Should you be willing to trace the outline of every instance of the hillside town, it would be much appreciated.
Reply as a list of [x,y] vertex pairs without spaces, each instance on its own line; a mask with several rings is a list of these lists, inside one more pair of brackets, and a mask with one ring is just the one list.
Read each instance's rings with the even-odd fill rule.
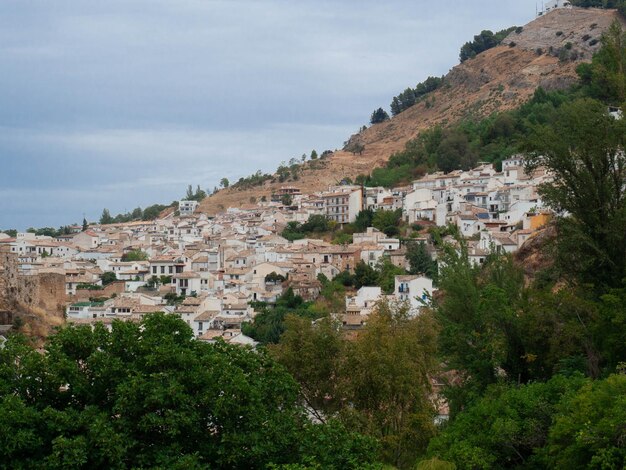
[[[179,314],[193,330],[198,340],[211,341],[221,338],[230,343],[255,345],[255,341],[241,332],[242,324],[254,320],[254,302],[273,303],[287,289],[307,300],[314,300],[321,294],[320,274],[331,280],[342,272],[353,272],[361,261],[373,267],[385,257],[400,268],[408,269],[405,239],[390,236],[373,227],[352,235],[352,243],[334,244],[322,239],[307,238],[290,241],[281,235],[290,222],[305,222],[312,216],[325,216],[336,228],[354,222],[361,210],[401,211],[403,224],[418,230],[411,233],[415,241],[426,244],[428,252],[435,260],[438,255],[428,236],[428,228],[454,225],[467,242],[468,256],[472,263],[481,264],[491,252],[511,253],[519,249],[549,218],[536,189],[550,177],[541,167],[528,174],[521,156],[504,160],[500,172],[486,162],[471,170],[429,174],[407,186],[390,189],[343,184],[315,194],[302,194],[296,186],[284,187],[268,201],[227,210],[212,218],[198,212],[197,201],[180,201],[178,210],[155,220],[105,225],[73,226],[72,233],[55,238],[20,232],[15,238],[0,233],[0,249],[15,261],[17,275],[26,278],[54,274],[64,277],[65,297],[64,313],[67,322],[85,324],[101,322],[109,326],[114,319],[137,321],[150,312],[161,311]],[[396,275],[393,294],[384,293],[379,286],[363,286],[345,297],[345,310],[334,312],[345,329],[357,329],[365,325],[372,309],[381,298],[408,303],[413,314],[418,314],[436,289],[425,273]]]

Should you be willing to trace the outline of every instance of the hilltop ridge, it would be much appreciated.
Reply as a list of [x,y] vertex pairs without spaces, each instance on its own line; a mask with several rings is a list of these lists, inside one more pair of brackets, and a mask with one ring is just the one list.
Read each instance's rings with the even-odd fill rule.
[[402,150],[408,141],[432,126],[450,124],[464,119],[485,117],[495,112],[513,109],[527,101],[538,87],[553,90],[567,88],[577,82],[576,67],[580,62],[590,62],[593,54],[601,46],[600,37],[616,18],[623,19],[616,10],[572,8],[556,10],[537,18],[511,34],[498,46],[481,53],[474,58],[453,67],[445,77],[443,86],[427,95],[418,103],[389,120],[372,126],[350,137],[349,142],[361,144],[363,152],[357,155],[344,150],[337,150],[323,160],[309,161],[303,164],[297,181],[280,181],[276,175],[259,186],[245,189],[234,187],[221,190],[202,201],[199,212],[214,214],[229,207],[244,207],[252,201],[267,197],[284,185],[295,185],[307,194],[319,191],[346,178],[352,179],[361,174],[369,174],[373,169],[384,165],[392,154]]

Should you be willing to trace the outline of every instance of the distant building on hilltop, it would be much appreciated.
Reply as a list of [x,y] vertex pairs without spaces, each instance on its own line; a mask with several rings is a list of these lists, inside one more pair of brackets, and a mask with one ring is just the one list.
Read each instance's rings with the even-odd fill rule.
[[572,8],[571,2],[567,0],[551,0],[542,5],[542,9],[538,11],[537,16],[541,16],[553,10],[558,9],[568,8]]

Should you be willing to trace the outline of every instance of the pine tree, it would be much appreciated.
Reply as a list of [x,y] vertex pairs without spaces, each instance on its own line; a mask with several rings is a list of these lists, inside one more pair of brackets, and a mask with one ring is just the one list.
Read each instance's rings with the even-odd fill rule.
[[100,224],[104,225],[113,223],[113,219],[108,209],[104,208],[102,214],[100,218]]

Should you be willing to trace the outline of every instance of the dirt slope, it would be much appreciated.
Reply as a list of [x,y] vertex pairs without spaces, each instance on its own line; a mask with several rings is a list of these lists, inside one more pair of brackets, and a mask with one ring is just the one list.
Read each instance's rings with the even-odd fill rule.
[[[436,124],[450,123],[470,117],[487,116],[495,111],[515,108],[527,100],[539,85],[547,89],[563,89],[576,81],[575,67],[582,61],[590,61],[593,53],[600,47],[599,38],[618,15],[615,10],[577,9],[556,10],[529,23],[520,33],[514,32],[505,39],[502,45],[484,52],[475,58],[454,67],[445,78],[443,87],[429,95],[426,99],[386,122],[371,127],[350,139],[365,146],[363,153],[356,156],[346,151],[338,151],[324,161],[306,162],[298,180],[281,183],[276,180],[252,189],[240,190],[233,188],[222,190],[201,202],[200,211],[212,214],[229,207],[241,207],[270,194],[285,185],[297,185],[304,193],[323,190],[347,177],[353,178],[360,174],[368,174],[373,168],[383,165],[393,153],[402,150],[407,141],[417,136],[419,132]],[[567,61],[558,60],[559,51],[566,48]]]

